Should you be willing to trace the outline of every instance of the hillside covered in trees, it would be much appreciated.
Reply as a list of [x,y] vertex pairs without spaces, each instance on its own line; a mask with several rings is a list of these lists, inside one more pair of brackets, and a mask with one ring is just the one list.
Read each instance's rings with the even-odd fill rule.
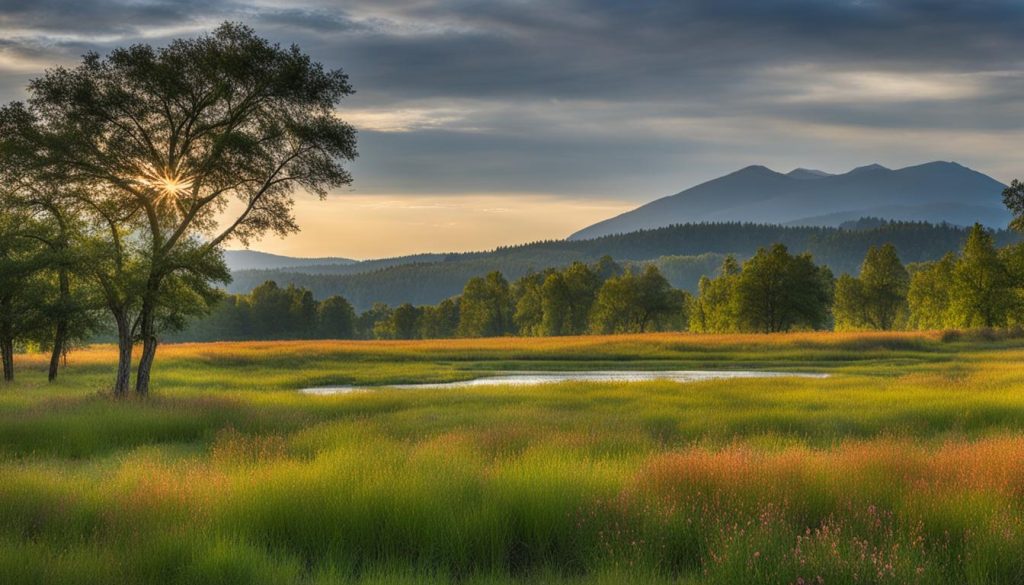
[[[207,317],[196,322],[174,339],[192,341],[303,338],[401,339],[505,336],[550,336],[661,331],[691,331],[701,333],[761,332],[774,333],[795,330],[865,330],[989,328],[1024,325],[1024,243],[997,247],[993,233],[976,224],[958,253],[949,252],[938,260],[904,265],[894,244],[870,246],[855,272],[836,275],[807,252],[794,254],[782,243],[760,248],[743,263],[732,255],[724,256],[713,277],[701,276],[696,294],[673,287],[656,263],[623,265],[606,256],[593,263],[573,262],[567,267],[531,272],[511,282],[499,271],[467,279],[459,294],[429,305],[377,303],[361,313],[342,295],[317,301],[309,289],[267,281],[248,294],[230,295]],[[668,258],[665,266],[678,265],[678,259]]]
[[[282,285],[292,284],[310,290],[317,300],[340,294],[358,310],[365,310],[377,303],[427,305],[458,294],[469,279],[496,271],[513,280],[552,267],[565,267],[575,261],[594,262],[606,255],[626,266],[638,263],[654,263],[674,287],[695,293],[701,276],[712,275],[728,253],[740,259],[750,258],[760,248],[779,243],[796,253],[808,253],[835,273],[856,273],[869,247],[892,243],[905,263],[929,262],[958,249],[966,239],[969,229],[945,224],[935,225],[922,222],[889,222],[866,218],[839,228],[728,223],[680,225],[580,241],[543,241],[484,252],[421,255],[340,265],[307,266],[300,269],[236,271],[229,292],[246,293],[270,279]],[[992,234],[998,246],[1020,241],[1020,234],[1000,229]]]

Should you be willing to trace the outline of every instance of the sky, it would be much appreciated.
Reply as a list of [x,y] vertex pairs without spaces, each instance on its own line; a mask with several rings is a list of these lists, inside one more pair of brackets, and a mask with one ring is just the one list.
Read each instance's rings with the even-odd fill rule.
[[0,0],[0,101],[24,99],[26,82],[50,66],[75,64],[82,54],[143,41],[155,45],[209,31],[225,20],[244,22],[275,42],[298,45],[326,66],[346,71],[358,93],[344,101],[337,112],[359,130],[359,158],[350,167],[356,181],[322,201],[299,193],[296,214],[303,232],[285,239],[267,238],[252,248],[299,256],[385,257],[417,252],[473,250],[565,236],[592,223],[754,163],[784,172],[800,166],[838,172],[874,162],[893,168],[937,160],[953,160],[1006,182],[1024,173],[1024,0],[258,0],[250,3],[236,0]]

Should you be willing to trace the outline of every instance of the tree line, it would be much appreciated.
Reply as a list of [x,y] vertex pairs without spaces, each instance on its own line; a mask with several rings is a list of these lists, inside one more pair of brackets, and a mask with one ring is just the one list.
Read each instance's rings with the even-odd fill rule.
[[314,338],[399,339],[502,336],[507,335],[568,335],[684,329],[690,294],[672,287],[654,264],[629,270],[607,256],[594,263],[575,262],[563,269],[550,269],[529,274],[511,283],[498,271],[469,279],[460,294],[434,305],[418,306],[406,303],[393,307],[380,302],[358,315],[348,300],[336,295],[317,302],[309,290],[291,285],[283,287],[269,280],[247,294],[228,295],[207,317],[196,321],[186,330],[171,337],[176,340],[206,341],[215,340]]
[[734,256],[726,256],[715,276],[701,278],[696,295],[673,287],[654,263],[623,265],[606,256],[593,263],[575,262],[564,268],[530,273],[510,283],[499,271],[467,280],[461,293],[434,305],[416,306],[408,302],[394,307],[380,303],[359,314],[345,298],[336,295],[318,302],[308,289],[268,281],[247,294],[233,295],[175,339],[195,341],[300,338],[403,339],[506,336],[549,336],[666,331],[709,333],[757,332],[772,333],[800,330],[927,330],[953,328],[996,327],[1024,324],[1024,243],[998,247],[990,231],[975,224],[961,250],[931,262],[903,264],[896,246],[886,244],[869,248],[856,276],[845,273],[836,278],[828,267],[816,263],[810,253],[792,254],[783,243],[763,248],[741,264]]
[[118,398],[128,395],[136,344],[141,346],[133,387],[138,395],[147,395],[159,339],[207,312],[223,295],[221,287],[231,280],[223,259],[223,246],[232,241],[246,244],[266,234],[288,235],[298,230],[292,211],[296,189],[324,198],[329,190],[352,182],[343,163],[356,157],[354,129],[336,116],[336,105],[354,91],[342,70],[327,70],[295,46],[283,47],[261,38],[245,25],[225,23],[210,34],[175,41],[158,48],[143,44],[115,49],[105,56],[88,52],[77,66],[52,68],[28,84],[28,100],[0,106],[0,347],[5,381],[13,380],[15,345],[38,344],[52,349],[50,378],[57,376],[57,362],[70,346],[105,324],[115,332],[119,358],[112,388]]
[[[235,271],[230,291],[246,293],[267,280],[309,288],[319,298],[342,294],[360,311],[369,309],[374,303],[430,305],[459,294],[468,279],[497,270],[510,280],[554,266],[563,267],[574,261],[595,262],[606,254],[623,263],[655,262],[674,287],[696,293],[700,278],[717,270],[726,254],[734,254],[739,259],[750,258],[759,248],[781,243],[794,252],[810,252],[818,263],[828,265],[836,274],[856,272],[868,248],[893,243],[906,263],[936,260],[962,246],[970,229],[946,224],[873,220],[868,218],[842,227],[781,226],[733,223],[680,225],[589,240],[540,242],[482,252],[423,255],[361,262],[351,265],[310,266],[297,269]],[[1021,241],[1018,233],[1000,229],[992,234],[1000,246]]]

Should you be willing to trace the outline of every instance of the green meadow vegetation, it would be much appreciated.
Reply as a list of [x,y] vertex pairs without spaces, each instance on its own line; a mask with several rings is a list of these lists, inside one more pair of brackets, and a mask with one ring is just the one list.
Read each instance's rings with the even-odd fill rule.
[[[343,70],[326,68],[296,47],[272,43],[242,24],[224,23],[210,33],[156,47],[138,43],[47,70],[29,83],[27,99],[0,108],[0,584],[563,583],[864,583],[979,584],[1024,583],[1024,394],[1019,365],[1024,357],[1024,245],[1004,232],[909,223],[868,231],[744,226],[750,258],[723,257],[718,275],[701,279],[696,295],[676,289],[658,267],[627,251],[653,250],[737,229],[722,225],[650,231],[627,243],[607,238],[541,272],[525,271],[511,282],[498,270],[468,278],[460,296],[429,306],[375,304],[358,316],[349,300],[270,282],[225,300],[224,247],[297,232],[293,207],[298,191],[322,197],[353,182],[346,165],[357,156],[355,129],[338,117],[338,107],[354,90]],[[390,385],[468,380],[500,371],[708,369],[826,373],[829,377],[626,383],[610,382],[409,390]],[[858,275],[839,276],[792,241],[849,256],[867,252]],[[204,315],[209,340],[265,338],[278,340],[161,345]],[[1024,231],[1024,184],[1014,181],[1004,194],[1015,232]],[[380,387],[344,395],[309,396],[298,389],[337,384]],[[714,255],[695,262],[676,260],[676,272],[704,268]],[[949,333],[892,333],[885,329],[976,329]],[[622,264],[594,250],[617,242]],[[934,259],[963,233],[962,252]],[[279,340],[358,336],[374,341]],[[117,344],[74,348],[110,334]],[[912,240],[945,233],[938,245]]]
[[[65,373],[47,384],[48,355],[18,354],[18,382],[0,387],[0,583],[625,583],[1019,583],[1024,577],[1024,396],[1019,364],[1024,360],[1024,341],[991,331],[972,334],[818,333],[724,336],[677,334],[423,341],[310,341],[164,345],[149,398],[117,400],[109,394],[109,373],[118,360],[115,346],[98,346],[72,353]],[[482,387],[453,390],[380,390],[333,396],[302,396],[298,388],[331,384],[379,385],[467,379],[498,370],[615,369],[754,369],[829,373],[831,377],[725,380],[694,383],[561,383],[529,387]]]

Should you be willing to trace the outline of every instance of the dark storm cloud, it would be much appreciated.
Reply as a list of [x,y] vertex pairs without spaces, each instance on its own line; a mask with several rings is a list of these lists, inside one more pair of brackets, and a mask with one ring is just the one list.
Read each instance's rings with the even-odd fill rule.
[[1024,89],[1024,3],[1017,0],[689,0],[463,0],[244,2],[233,0],[162,1],[0,0],[0,98],[18,97],[27,75],[47,62],[70,61],[83,52],[142,40],[155,43],[209,29],[221,20],[241,20],[281,43],[297,43],[329,66],[343,66],[360,92],[340,111],[363,129],[357,188],[370,192],[543,191],[651,198],[747,163],[843,167],[876,159],[894,165],[936,158],[959,158],[1005,180],[1015,164],[1005,145],[1018,143],[1024,120],[1021,96]]
[[202,10],[219,4],[215,2],[184,1],[144,2],[99,0],[0,0],[0,22],[4,23],[6,28],[24,28],[59,37],[69,36],[100,36],[129,33],[137,33],[147,28],[181,24],[193,21]]
[[641,0],[633,2],[458,2],[421,4],[418,8],[383,11],[396,21],[434,22],[441,30],[417,35],[364,35],[350,39],[344,45],[378,85],[413,95],[507,95],[577,97],[671,96],[679,93],[716,98],[710,90],[743,91],[746,76],[770,67],[794,63],[819,63],[834,67],[862,67],[901,71],[976,71],[1019,67],[1024,50],[1020,28],[1024,21],[1024,2],[903,1],[882,3],[809,0],[764,1],[710,0],[687,2]]

